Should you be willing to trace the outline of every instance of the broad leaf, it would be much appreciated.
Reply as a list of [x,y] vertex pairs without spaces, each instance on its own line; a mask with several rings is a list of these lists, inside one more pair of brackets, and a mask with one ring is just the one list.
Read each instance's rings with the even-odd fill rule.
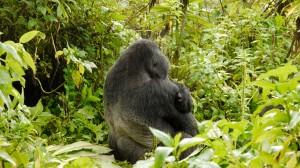
[[89,149],[95,151],[99,154],[102,154],[110,152],[110,149],[99,145],[94,145],[86,142],[80,141],[79,142],[75,142],[75,143],[63,146],[57,146],[57,148],[52,148],[48,148],[49,151],[52,151],[54,149],[56,151],[52,154],[55,156],[55,155],[59,155],[64,153],[68,153],[71,152],[85,149]]
[[297,67],[293,65],[289,64],[284,65],[286,66],[280,67],[276,69],[271,70],[266,73],[263,74],[258,77],[258,80],[265,79],[270,78],[268,77],[274,76],[279,78],[279,82],[283,82],[287,80],[288,76],[292,73],[294,73],[298,72]]
[[79,71],[73,71],[72,74],[72,78],[77,88],[79,88],[82,82],[82,77]]
[[12,82],[11,77],[9,71],[0,65],[0,77],[1,81],[0,79],[0,84],[10,84]]
[[57,59],[62,55],[64,54],[64,52],[60,50],[56,52],[55,55],[56,60]]
[[1,158],[6,161],[7,161],[13,165],[13,167],[16,167],[17,164],[16,163],[11,156],[7,153],[3,151],[0,151],[0,158]]
[[45,34],[39,31],[35,30],[28,32],[22,35],[20,39],[19,40],[20,43],[26,43],[28,42],[37,36],[38,36],[42,39],[45,39]]
[[0,41],[0,49],[4,49],[2,50],[6,51],[6,53],[10,55],[17,61],[22,65],[23,65],[23,62],[21,58],[18,54],[15,48],[10,45],[11,44],[7,44],[5,43],[9,43],[12,41],[8,41],[4,43],[1,43]]
[[298,111],[299,112],[293,111],[290,112],[291,118],[291,120],[289,124],[289,128],[292,129],[298,125],[299,125],[300,121],[300,112]]
[[173,146],[174,143],[172,142],[174,142],[171,136],[161,131],[150,127],[150,130],[154,136],[166,146],[170,146],[169,147]]
[[198,145],[205,141],[205,139],[203,138],[198,137],[195,137],[191,138],[184,138],[184,139],[180,141],[179,145],[179,149],[181,153],[182,152],[196,145]]
[[146,160],[140,160],[136,162],[137,163],[133,165],[133,168],[149,168],[153,166],[154,164],[154,158],[152,157]]
[[158,147],[155,151],[155,159],[154,163],[153,168],[161,168],[163,165],[165,161],[165,160],[171,153],[174,149],[175,148],[167,147]]
[[36,73],[36,68],[35,63],[32,57],[28,52],[24,51],[22,52],[23,56],[24,62],[32,69],[33,73]]

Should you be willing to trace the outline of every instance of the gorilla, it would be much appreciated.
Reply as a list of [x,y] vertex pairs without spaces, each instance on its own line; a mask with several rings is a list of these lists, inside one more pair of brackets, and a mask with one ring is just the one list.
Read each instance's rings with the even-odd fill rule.
[[109,128],[109,138],[108,136],[109,145],[113,150],[116,159],[121,160],[126,160],[134,164],[138,159],[143,159],[144,154],[155,147],[154,138],[148,127],[155,128],[172,135],[181,132],[184,137],[191,137],[197,134],[197,125],[195,117],[191,114],[192,104],[190,93],[186,87],[180,84],[170,81],[168,77],[169,64],[166,58],[155,43],[149,40],[142,39],[137,41],[124,51],[108,73],[106,79],[104,86],[104,117],[108,124]]

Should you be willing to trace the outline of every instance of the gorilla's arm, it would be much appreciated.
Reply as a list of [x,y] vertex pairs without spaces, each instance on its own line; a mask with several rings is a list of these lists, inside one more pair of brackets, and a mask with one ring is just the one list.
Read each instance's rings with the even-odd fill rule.
[[[169,96],[165,99],[170,102],[168,102],[168,111],[163,111],[163,116],[162,118],[170,124],[175,131],[176,132],[181,132],[184,134],[188,134],[192,136],[196,135],[198,131],[197,126],[197,122],[195,118],[192,114],[192,99],[189,90],[183,85],[173,81],[167,80],[163,80],[162,82],[161,80],[161,85],[165,93],[161,92],[159,93],[168,95]],[[182,102],[175,102],[178,101],[178,93],[182,93]]]
[[[179,86],[175,83],[169,80],[153,80],[146,82],[143,86],[133,90],[131,90],[126,93],[127,97],[126,102],[122,103],[127,105],[130,104],[134,107],[130,119],[144,124],[156,128],[173,135],[177,132],[184,132],[193,136],[197,133],[197,127],[196,120],[192,114],[193,113],[180,113],[176,108],[175,103],[175,97],[179,90]],[[128,116],[128,114],[125,115]]]
[[[184,134],[182,135],[187,134],[191,136],[195,136],[197,134],[198,130],[197,126],[197,122],[195,118],[192,114],[193,113],[173,113],[173,115],[166,116],[164,119],[174,128],[175,132],[181,132]],[[186,137],[190,137],[188,136],[183,136]]]

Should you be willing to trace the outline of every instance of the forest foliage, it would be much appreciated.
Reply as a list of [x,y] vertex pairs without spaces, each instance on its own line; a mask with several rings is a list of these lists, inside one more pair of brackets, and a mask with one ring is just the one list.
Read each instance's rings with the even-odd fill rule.
[[[213,167],[284,167],[293,168],[300,167],[300,7],[299,0],[158,0],[138,0],[134,1],[116,0],[109,1],[103,0],[5,0],[0,3],[0,168],[13,167],[138,167]],[[103,86],[106,74],[120,54],[127,46],[139,38],[148,38],[154,40],[169,59],[171,64],[170,78],[185,84],[191,91],[194,105],[193,112],[198,121],[199,134],[192,138],[181,139],[181,133],[173,137],[156,129],[150,129],[156,138],[164,145],[157,147],[134,165],[114,160],[107,145],[107,126],[103,118]],[[198,149],[185,159],[180,159],[180,153],[194,146]]]

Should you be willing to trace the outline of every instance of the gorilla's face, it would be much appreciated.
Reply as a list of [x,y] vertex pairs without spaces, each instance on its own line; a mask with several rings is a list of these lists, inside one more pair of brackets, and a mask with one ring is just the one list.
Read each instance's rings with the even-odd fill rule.
[[151,55],[145,62],[145,68],[147,72],[152,79],[165,79],[167,78],[168,70],[168,66],[169,68],[168,62],[164,55],[161,53],[159,49],[155,49],[151,54]]

